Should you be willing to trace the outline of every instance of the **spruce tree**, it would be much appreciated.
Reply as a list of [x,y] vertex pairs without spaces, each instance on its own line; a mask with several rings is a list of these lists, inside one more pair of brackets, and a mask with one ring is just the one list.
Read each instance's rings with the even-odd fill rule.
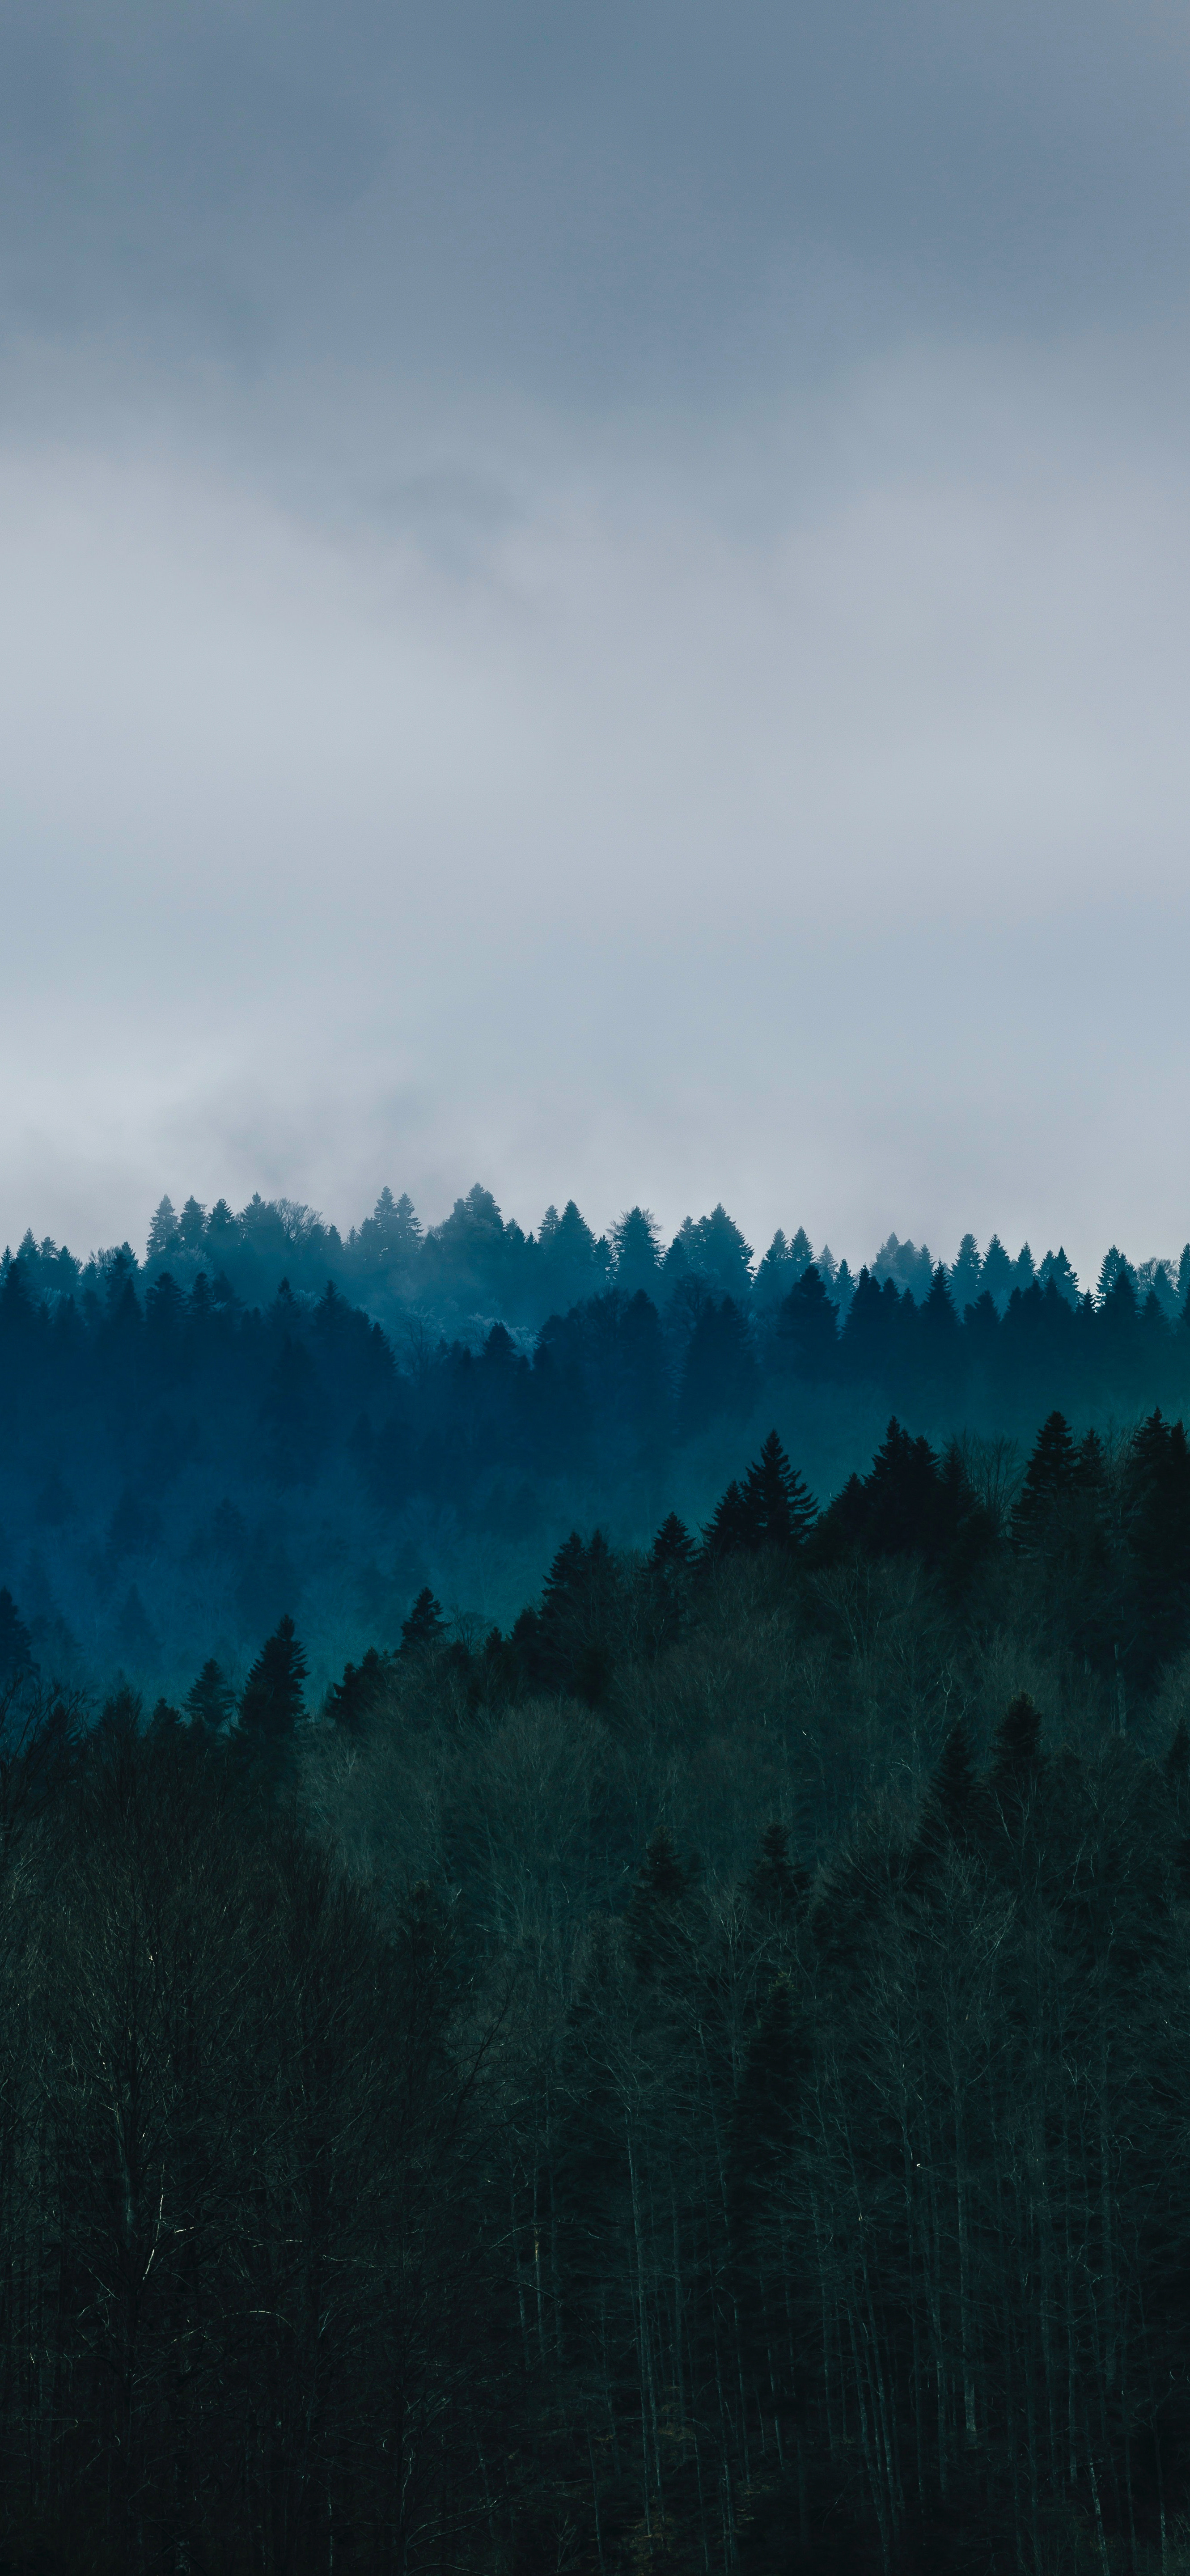
[[732,1555],[749,1551],[753,1543],[753,1523],[738,1480],[732,1480],[717,1504],[711,1518],[702,1533],[701,1562],[705,1565],[718,1562]]
[[627,1298],[642,1291],[652,1297],[656,1296],[660,1273],[660,1243],[657,1222],[650,1211],[635,1206],[623,1215],[611,1231],[610,1241],[615,1263],[615,1285]]
[[759,1457],[748,1470],[741,1497],[743,1519],[750,1547],[771,1546],[788,1553],[801,1547],[816,1517],[816,1507],[804,1482],[791,1466],[775,1429],[765,1439]]
[[250,1670],[240,1702],[240,1726],[250,1735],[267,1742],[282,1742],[291,1735],[304,1710],[303,1688],[308,1672],[305,1655],[296,1635],[292,1617],[285,1613]]
[[167,1195],[162,1197],[152,1219],[146,1247],[146,1261],[151,1262],[165,1257],[179,1240],[177,1221],[172,1203]]
[[1078,1465],[1074,1443],[1065,1417],[1056,1409],[1046,1418],[1036,1440],[1020,1494],[1014,1508],[1012,1530],[1014,1543],[1026,1553],[1037,1548],[1044,1540],[1057,1509],[1075,1489]]
[[980,1289],[991,1296],[999,1313],[1006,1307],[1014,1284],[1012,1263],[998,1235],[993,1233],[984,1256],[980,1276]]
[[963,1236],[956,1259],[949,1274],[948,1282],[951,1298],[957,1314],[962,1316],[967,1306],[974,1304],[980,1292],[981,1264],[976,1239],[970,1232]]
[[647,1561],[648,1571],[669,1581],[679,1582],[691,1574],[696,1560],[697,1550],[689,1532],[676,1513],[671,1512],[661,1525],[654,1539]]
[[408,1656],[427,1653],[442,1642],[446,1632],[446,1625],[440,1606],[428,1584],[418,1594],[407,1617],[401,1624],[401,1654]]
[[780,1306],[777,1322],[777,1341],[780,1364],[798,1377],[814,1384],[834,1376],[839,1350],[837,1307],[827,1294],[818,1265],[810,1263]]
[[185,1712],[192,1723],[215,1731],[226,1725],[232,1716],[235,1704],[234,1694],[217,1660],[210,1658],[203,1666],[184,1703]]
[[[334,1723],[349,1733],[360,1734],[387,1690],[392,1670],[393,1659],[370,1646],[358,1666],[348,1660],[340,1681],[327,1692],[326,1711]],[[496,1631],[496,1643],[501,1643]]]

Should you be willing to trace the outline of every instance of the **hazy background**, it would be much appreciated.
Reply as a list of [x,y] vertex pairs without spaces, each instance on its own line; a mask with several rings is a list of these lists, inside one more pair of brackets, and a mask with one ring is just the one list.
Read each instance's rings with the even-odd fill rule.
[[1185,1144],[1188,752],[1190,28],[1173,6],[1108,5],[587,5],[65,5],[23,0],[0,23],[0,1233],[140,1240],[156,1197],[285,1190],[347,1224],[389,1180],[433,1219],[478,1175],[527,1223],[572,1192],[597,1227],[640,1198],[667,1226],[723,1197],[756,1242],[799,1221],[855,1260],[895,1226],[951,1256],[963,1228],[1065,1246],[1085,1273],[1113,1237],[1134,1255],[1176,1249],[1190,1230]]

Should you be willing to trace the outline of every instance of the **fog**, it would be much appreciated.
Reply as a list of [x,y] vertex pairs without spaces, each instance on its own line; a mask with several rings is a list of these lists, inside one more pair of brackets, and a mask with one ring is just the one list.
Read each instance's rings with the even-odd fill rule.
[[963,1228],[1065,1246],[1086,1273],[1108,1240],[1175,1252],[1188,1227],[1170,1120],[1190,1066],[1179,970],[1185,935],[1187,49],[1181,24],[1159,9],[1022,10],[777,12],[342,11],[16,9],[0,41],[6,173],[0,195],[0,851],[2,855],[0,1232],[140,1241],[157,1196],[286,1190],[347,1224],[388,1180],[433,1219],[479,1174],[526,1223],[573,1193],[597,1227],[640,1198],[666,1226],[724,1196],[755,1243],[791,1221],[860,1259],[892,1226],[951,1255]]

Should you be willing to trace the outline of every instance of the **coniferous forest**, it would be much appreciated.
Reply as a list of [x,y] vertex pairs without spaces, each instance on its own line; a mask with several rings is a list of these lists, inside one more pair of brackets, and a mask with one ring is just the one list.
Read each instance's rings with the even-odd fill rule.
[[[318,1243],[319,1282],[294,1257],[267,1289],[167,1212],[146,1262],[21,1245],[0,1288],[0,1427],[6,1577],[0,1599],[0,2566],[28,2570],[636,2572],[1176,2571],[1190,2564],[1190,1333],[1177,1266],[1109,1257],[1086,1293],[1065,1264],[965,1244],[950,1269],[893,1240],[855,1280],[801,1237],[755,1263],[721,1210],[665,1253],[638,1210],[567,1305],[539,1238],[518,1237],[497,1280],[417,1235],[400,1301]],[[502,1617],[429,1575],[482,1565],[481,1540],[521,1592]]]

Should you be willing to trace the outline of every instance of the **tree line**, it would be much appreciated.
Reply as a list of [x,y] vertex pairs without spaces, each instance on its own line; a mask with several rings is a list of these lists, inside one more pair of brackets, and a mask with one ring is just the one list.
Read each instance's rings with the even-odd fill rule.
[[[587,1224],[573,1198],[526,1232],[478,1182],[439,1224],[424,1226],[407,1194],[382,1190],[371,1215],[345,1234],[304,1203],[255,1196],[237,1212],[222,1197],[209,1209],[191,1195],[179,1210],[164,1196],[152,1218],[143,1263],[127,1243],[94,1253],[84,1262],[49,1236],[37,1241],[31,1229],[0,1257],[0,1276],[15,1257],[35,1298],[103,1296],[115,1268],[148,1286],[165,1271],[187,1291],[203,1273],[218,1299],[265,1304],[283,1275],[297,1294],[319,1294],[329,1277],[340,1292],[389,1324],[413,1312],[450,1337],[460,1331],[473,1344],[485,1320],[534,1331],[550,1316],[614,1289],[627,1298],[641,1290],[662,1307],[682,1282],[697,1282],[759,1316],[780,1303],[813,1261],[843,1319],[857,1284],[851,1268],[824,1244],[816,1252],[804,1227],[778,1231],[759,1259],[722,1203],[700,1218],[686,1217],[667,1246],[653,1213],[637,1204],[600,1235]],[[1070,1304],[1078,1303],[1079,1282],[1062,1246],[1036,1261],[1027,1242],[1012,1257],[994,1232],[982,1253],[969,1232],[945,1274],[959,1316],[985,1292],[1002,1315],[1013,1293],[1052,1282]],[[1190,1288],[1190,1243],[1179,1257],[1130,1263],[1114,1244],[1104,1256],[1093,1292],[1100,1303],[1123,1268],[1142,1306],[1151,1291],[1171,1322],[1183,1311]],[[866,1267],[872,1276],[925,1299],[938,1266],[927,1248],[892,1232]]]
[[247,1646],[287,1608],[301,1611],[319,1666],[334,1659],[336,1638],[380,1627],[393,1645],[412,1598],[429,1579],[465,1598],[473,1564],[496,1562],[499,1591],[527,1587],[558,1534],[576,1516],[638,1533],[668,1497],[701,1514],[732,1443],[774,1417],[797,1442],[820,1489],[839,1485],[889,1409],[943,1439],[953,1424],[1022,1435],[1054,1404],[1081,1425],[1131,1421],[1156,1405],[1175,1415],[1190,1394],[1190,1327],[1150,1287],[1142,1302],[1127,1264],[1118,1263],[1102,1296],[1071,1302],[1054,1278],[1013,1289],[1001,1314],[989,1288],[960,1312],[940,1266],[924,1298],[863,1270],[844,1314],[813,1261],[774,1305],[756,1307],[684,1274],[662,1302],[613,1287],[519,1336],[496,1322],[475,1341],[445,1338],[416,1316],[390,1332],[326,1281],[318,1295],[296,1294],[286,1279],[264,1307],[243,1304],[226,1279],[200,1271],[188,1290],[166,1269],[148,1278],[117,1257],[98,1288],[40,1296],[23,1257],[9,1261],[0,1288],[0,1572],[49,1662],[64,1676],[120,1671],[147,1687],[176,1686],[179,1664],[204,1642],[240,1671]]

